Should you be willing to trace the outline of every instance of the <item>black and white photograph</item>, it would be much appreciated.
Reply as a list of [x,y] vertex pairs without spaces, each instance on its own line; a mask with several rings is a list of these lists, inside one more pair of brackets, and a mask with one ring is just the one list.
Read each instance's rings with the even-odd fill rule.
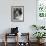
[[24,6],[11,6],[11,21],[14,22],[23,22],[24,20]]

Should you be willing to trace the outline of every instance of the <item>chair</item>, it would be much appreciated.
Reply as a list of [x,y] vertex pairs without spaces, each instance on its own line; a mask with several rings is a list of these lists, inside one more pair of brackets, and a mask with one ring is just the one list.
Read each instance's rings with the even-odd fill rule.
[[15,37],[15,41],[16,39],[17,41],[16,42],[16,46],[18,46],[18,39],[18,34],[12,34],[6,33],[5,36],[5,46],[7,46],[8,45],[7,38],[10,38],[12,36],[17,36],[17,39]]
[[[8,42],[7,44],[7,38],[14,37],[12,36],[17,36],[17,45],[15,46],[18,46],[18,27],[14,28],[11,28],[11,33],[5,33],[5,46],[7,46]],[[16,40],[16,39],[15,38],[15,40]]]
[[[20,38],[20,40],[24,40],[24,41],[19,42],[19,46],[30,46],[30,42],[29,42],[29,33],[21,33],[21,36],[22,38]],[[24,39],[25,39],[25,40]]]

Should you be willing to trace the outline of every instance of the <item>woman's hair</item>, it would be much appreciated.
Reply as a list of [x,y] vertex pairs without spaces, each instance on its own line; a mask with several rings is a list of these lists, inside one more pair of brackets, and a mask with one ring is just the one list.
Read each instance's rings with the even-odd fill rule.
[[14,8],[13,15],[15,16],[13,18],[15,19],[18,15],[16,14],[17,10],[20,17],[22,14],[22,9],[20,8]]
[[22,9],[21,8],[17,8],[15,10],[14,8],[14,13],[15,15],[18,10],[20,16],[22,13]]

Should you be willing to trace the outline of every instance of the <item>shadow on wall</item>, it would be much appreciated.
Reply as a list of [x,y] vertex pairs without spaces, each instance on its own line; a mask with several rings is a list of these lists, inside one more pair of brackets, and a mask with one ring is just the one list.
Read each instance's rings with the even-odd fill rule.
[[33,29],[31,24],[29,27],[30,31],[29,32],[30,36],[29,34],[30,38],[30,41],[33,42],[34,41],[35,43],[37,39],[33,36],[33,33],[37,32],[36,31],[34,28]]
[[3,34],[12,32],[11,31],[11,28],[9,28],[5,30],[1,33]]

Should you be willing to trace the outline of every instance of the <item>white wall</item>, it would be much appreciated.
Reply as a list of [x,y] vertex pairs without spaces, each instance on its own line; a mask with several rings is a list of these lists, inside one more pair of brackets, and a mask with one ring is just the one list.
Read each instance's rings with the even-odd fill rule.
[[[0,0],[0,34],[1,34],[6,31],[6,30],[12,27],[17,27],[15,26],[19,27],[19,31],[22,32],[30,32],[31,36],[32,35],[32,31],[33,32],[31,28],[29,27],[33,24],[36,24],[36,0]],[[24,22],[11,22],[11,6],[24,6]],[[8,30],[8,31],[9,31],[10,30]]]
[[[0,3],[0,33],[1,33],[7,28],[15,27],[18,26],[21,30],[18,31],[25,32],[29,32],[30,30],[29,29],[30,25],[35,24],[36,24],[36,0],[35,1],[33,0],[19,0],[21,1],[17,0],[3,0],[5,1],[1,0]],[[24,6],[24,22],[11,22],[11,6]]]

